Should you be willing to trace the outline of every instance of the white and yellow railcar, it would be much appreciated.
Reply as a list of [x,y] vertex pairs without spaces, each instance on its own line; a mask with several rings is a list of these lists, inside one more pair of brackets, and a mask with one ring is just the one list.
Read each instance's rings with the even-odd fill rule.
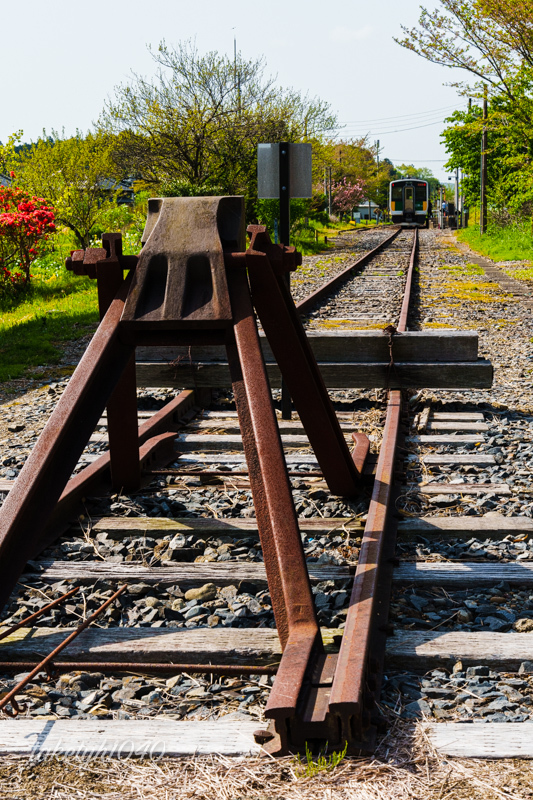
[[427,182],[416,178],[407,178],[391,181],[389,189],[389,210],[392,222],[414,227],[428,227],[431,208],[429,194],[429,186]]

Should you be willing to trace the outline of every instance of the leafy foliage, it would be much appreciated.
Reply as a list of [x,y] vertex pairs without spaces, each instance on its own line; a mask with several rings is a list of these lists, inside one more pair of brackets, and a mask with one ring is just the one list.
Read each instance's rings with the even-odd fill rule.
[[78,246],[87,248],[93,230],[113,201],[115,193],[115,178],[119,177],[110,152],[111,141],[108,137],[90,133],[85,136],[79,133],[74,137],[62,139],[54,131],[52,136],[41,138],[29,148],[16,152],[13,146],[9,152],[4,148],[3,157],[17,173],[19,185],[29,192],[43,196],[55,209],[57,223],[70,229],[74,235]]
[[[5,298],[15,298],[30,284],[30,266],[44,247],[46,240],[55,230],[55,218],[53,209],[41,198],[32,196],[17,186],[0,187],[0,297]],[[11,171],[11,178],[15,180],[15,173]]]
[[100,119],[100,128],[115,135],[114,159],[121,170],[133,171],[149,186],[194,187],[194,194],[220,186],[224,194],[242,193],[255,198],[256,186],[256,149],[259,142],[313,140],[333,127],[335,120],[327,104],[318,99],[311,99],[296,92],[275,87],[272,79],[264,77],[264,63],[262,59],[246,61],[239,53],[234,61],[216,52],[200,55],[195,46],[188,41],[173,48],[162,42],[157,51],[150,53],[158,66],[157,78],[149,80],[137,75],[130,84],[116,87],[114,99],[109,101]]
[[352,184],[345,176],[342,180],[332,185],[332,207],[341,217],[345,214],[349,213],[354,207],[358,205],[365,195],[366,185],[363,180],[359,180]]
[[474,82],[455,84],[463,94],[479,99],[488,91],[488,118],[484,123],[480,107],[474,106],[466,111],[457,111],[446,122],[451,123],[442,135],[451,158],[446,165],[450,168],[461,167],[466,175],[465,186],[468,202],[476,201],[479,196],[479,177],[482,128],[486,126],[488,137],[488,192],[489,208],[494,222],[505,222],[531,212],[533,208],[533,133],[531,127],[533,102],[533,0],[440,0],[441,8],[430,12],[422,7],[418,28],[404,29],[405,38],[398,43],[436,64],[463,69]]
[[0,308],[8,307],[21,296],[28,287],[29,282],[23,272],[13,272],[4,267],[0,264]]

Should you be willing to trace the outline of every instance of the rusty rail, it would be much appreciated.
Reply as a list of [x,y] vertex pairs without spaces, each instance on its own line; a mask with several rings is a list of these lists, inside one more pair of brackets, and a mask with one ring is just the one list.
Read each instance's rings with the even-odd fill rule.
[[[374,485],[355,575],[345,629],[339,653],[330,699],[330,708],[342,720],[343,736],[348,738],[350,724],[357,720],[356,734],[363,746],[373,743],[372,717],[371,713],[374,701],[379,695],[381,680],[380,673],[385,641],[384,629],[389,589],[383,579],[383,568],[389,568],[394,549],[396,533],[390,519],[391,504],[393,496],[393,476],[401,419],[402,397],[401,390],[392,390],[389,394],[384,432],[377,463]],[[418,248],[418,229],[415,229],[413,244],[398,327],[398,334],[406,330],[411,295],[412,281]],[[384,556],[388,556],[389,564],[383,565]],[[376,630],[380,624],[382,631]]]
[[[391,390],[389,396],[384,433],[377,464],[370,505],[360,550],[343,637],[338,655],[319,656],[309,663],[303,692],[299,699],[299,707],[294,706],[291,713],[278,699],[275,682],[265,713],[273,722],[268,731],[261,731],[257,738],[270,752],[281,753],[314,746],[321,747],[326,740],[330,749],[342,749],[346,743],[350,752],[368,751],[373,749],[379,721],[375,712],[375,702],[379,695],[383,657],[387,632],[386,627],[395,541],[395,528],[390,513],[393,494],[394,465],[401,420],[402,396],[400,390]],[[406,329],[414,270],[418,248],[418,230],[415,231],[397,334]],[[286,656],[284,652],[280,669]]]
[[340,286],[345,281],[352,276],[354,272],[362,267],[370,261],[382,250],[392,243],[399,234],[402,229],[398,228],[389,236],[372,249],[309,295],[295,305],[299,314],[307,313],[314,305]]
[[25,618],[18,623],[0,632],[0,640],[1,640],[10,636],[18,630],[29,625],[48,611],[59,605],[74,594],[79,591],[80,587],[75,587],[66,593],[34,613]]
[[59,645],[30,671],[16,686],[4,695],[0,701],[0,711],[5,710],[7,705],[10,704],[13,710],[11,713],[7,712],[10,716],[16,716],[20,710],[16,701],[16,695],[40,672],[46,669],[47,665],[54,661],[55,657],[61,652],[97,619],[127,588],[127,584],[124,584],[94,612],[82,623]]

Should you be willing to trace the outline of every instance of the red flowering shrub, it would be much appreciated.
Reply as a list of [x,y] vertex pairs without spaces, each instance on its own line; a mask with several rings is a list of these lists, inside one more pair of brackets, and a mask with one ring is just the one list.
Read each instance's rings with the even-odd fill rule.
[[[34,197],[16,186],[0,187],[0,285],[6,287],[8,283],[29,285],[31,264],[40,253],[47,239],[55,230],[55,218],[54,211],[43,198]],[[11,177],[16,177],[11,172]]]
[[20,272],[12,272],[6,268],[0,265],[0,301],[10,301],[16,299],[28,287],[29,282],[24,273]]

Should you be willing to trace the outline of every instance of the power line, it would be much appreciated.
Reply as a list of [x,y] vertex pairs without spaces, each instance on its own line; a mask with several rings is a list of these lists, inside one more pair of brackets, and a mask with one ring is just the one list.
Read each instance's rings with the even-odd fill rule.
[[444,119],[443,114],[431,114],[419,119],[411,119],[401,120],[393,118],[388,122],[384,122],[378,125],[377,123],[373,125],[371,124],[357,123],[343,124],[343,127],[351,129],[360,129],[364,127],[377,128],[388,128],[397,125],[403,126],[410,125],[418,125],[433,121],[443,121]]
[[449,159],[419,159],[415,160],[411,159],[402,159],[394,157],[388,156],[384,156],[384,158],[394,162],[401,162],[407,166],[412,165],[416,163],[444,163]]
[[341,132],[359,138],[369,136],[379,136],[394,133],[415,130],[417,130],[439,124],[442,124],[442,119],[425,124],[411,127],[402,128],[391,130],[373,131],[369,131],[358,133],[351,131],[341,131],[337,129],[339,133]]
[[358,123],[356,124],[367,123],[382,122],[391,120],[431,116],[439,112],[445,111],[458,108],[456,103],[454,105],[412,114],[400,115],[394,115],[389,117],[379,118],[372,118],[356,120],[345,120],[340,124],[345,124]]

